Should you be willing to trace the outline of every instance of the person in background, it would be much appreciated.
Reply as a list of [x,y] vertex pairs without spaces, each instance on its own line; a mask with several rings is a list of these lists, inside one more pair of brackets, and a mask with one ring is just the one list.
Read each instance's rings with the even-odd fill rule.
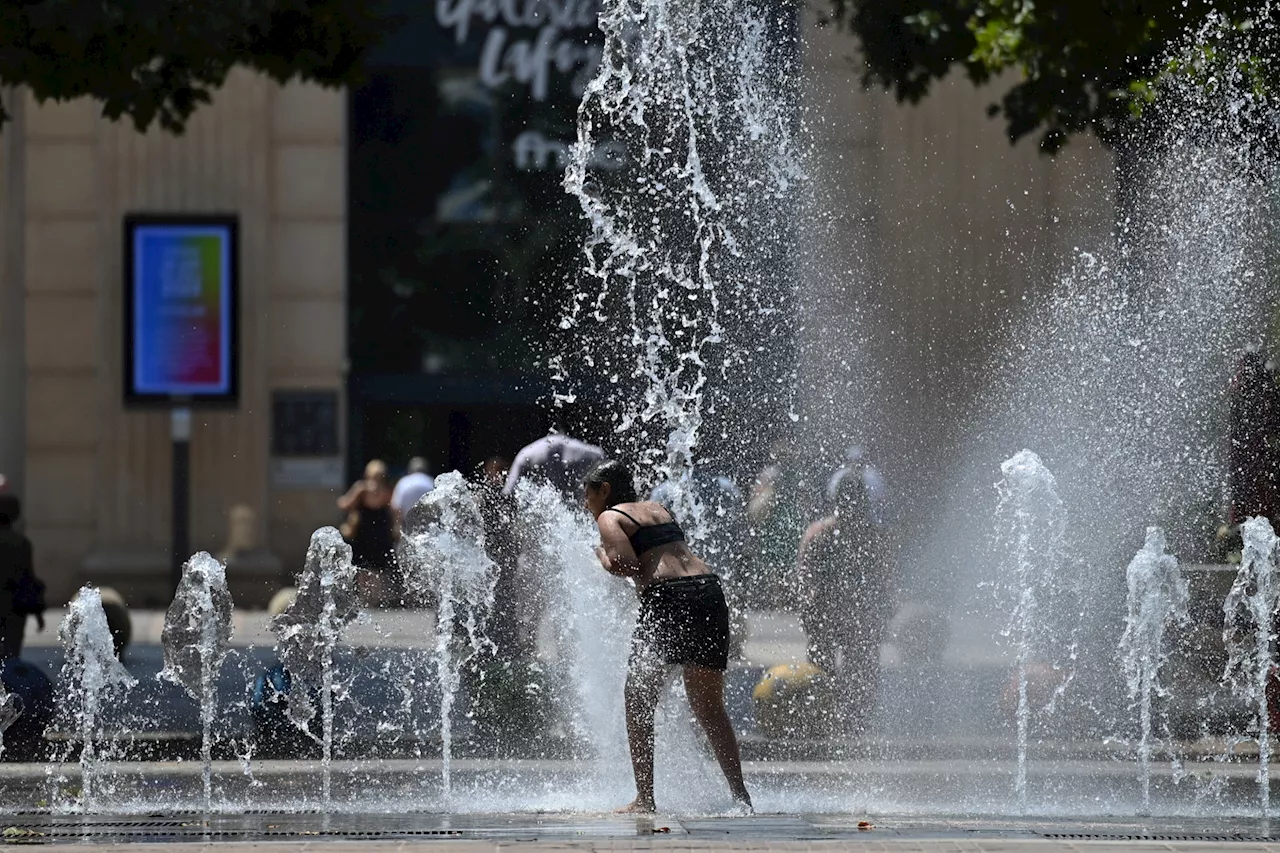
[[44,630],[44,584],[35,577],[33,548],[29,539],[15,528],[21,514],[21,503],[15,495],[5,493],[0,495],[0,659],[5,660],[19,657],[21,653],[27,615],[35,615],[39,629]]
[[1264,516],[1276,524],[1280,519],[1280,457],[1276,448],[1280,435],[1280,385],[1263,353],[1256,348],[1250,348],[1240,359],[1229,387],[1228,454],[1229,521],[1238,526],[1251,517]]
[[19,705],[21,713],[3,732],[3,760],[19,762],[42,762],[52,758],[54,742],[44,739],[45,731],[54,724],[56,695],[53,682],[40,667],[26,660],[12,658],[5,661],[0,669],[0,682],[11,698],[10,713]]
[[850,476],[840,481],[830,514],[810,525],[803,535],[791,580],[792,600],[806,634],[810,661],[827,673],[834,688],[844,734],[862,735],[875,701],[880,678],[880,646],[891,610],[889,572],[869,497],[862,478]]
[[[542,481],[550,484],[557,490],[568,512],[580,507],[580,493],[582,478],[593,465],[604,459],[604,450],[556,431],[533,442],[519,451],[509,468],[503,490],[505,496],[514,500],[517,486],[522,480]],[[518,550],[511,584],[519,599],[519,614],[516,618],[516,654],[531,656],[536,648],[536,639],[547,609],[550,595],[548,578],[552,569],[525,535],[513,545]]]
[[392,494],[391,505],[396,514],[398,524],[402,522],[409,509],[434,488],[434,478],[428,474],[427,459],[418,455],[409,461],[406,474],[396,484]]
[[752,605],[767,608],[785,605],[784,579],[794,564],[798,545],[807,524],[814,517],[813,508],[818,505],[817,490],[804,478],[797,450],[787,441],[779,441],[771,447],[769,462],[758,474],[747,503],[747,513],[753,541],[752,579],[747,590]]
[[[256,676],[251,689],[249,707],[252,736],[257,752],[265,757],[294,759],[311,757],[316,752],[314,741],[289,719],[288,698],[292,685],[291,674],[277,658],[268,668]],[[273,618],[284,612],[295,600],[297,590],[291,586],[276,591],[268,605],[268,615]]]
[[396,530],[394,511],[391,505],[393,491],[386,466],[381,460],[372,460],[366,465],[363,478],[355,483],[337,502],[339,509],[347,515],[339,531],[352,549],[352,561],[359,571],[357,581],[363,603],[372,606],[400,606],[403,602],[403,586],[396,570],[395,552]]
[[513,495],[519,480],[528,477],[539,477],[554,485],[569,504],[576,504],[582,479],[591,468],[605,458],[604,451],[598,447],[557,432],[553,433],[535,441],[520,450],[510,467],[504,489],[505,494]]
[[889,508],[888,491],[882,473],[867,458],[862,448],[857,445],[852,445],[846,449],[844,461],[830,476],[826,484],[824,495],[829,505],[834,505],[842,484],[847,477],[859,477],[868,500],[868,508],[872,522],[878,526],[883,526],[888,522]]
[[682,527],[660,503],[638,500],[631,469],[614,459],[596,465],[584,478],[584,507],[596,520],[602,543],[595,550],[602,567],[612,575],[633,581],[641,605],[632,637],[625,690],[626,726],[637,792],[636,800],[619,811],[637,813],[654,812],[654,714],[672,666],[680,666],[690,707],[702,727],[738,806],[750,813],[753,804],[744,783],[738,743],[724,703],[724,677],[729,655],[729,614],[718,576],[688,548]]

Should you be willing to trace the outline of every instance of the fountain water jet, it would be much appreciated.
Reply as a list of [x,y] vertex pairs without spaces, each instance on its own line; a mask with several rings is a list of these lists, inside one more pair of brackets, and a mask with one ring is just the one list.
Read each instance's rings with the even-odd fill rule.
[[212,728],[216,707],[216,679],[228,651],[232,632],[232,600],[227,587],[225,567],[208,553],[200,552],[187,561],[173,600],[166,614],[161,636],[165,664],[158,677],[181,687],[200,704],[202,779],[205,811],[212,810],[211,767]]
[[[549,579],[548,598],[566,604],[550,608],[557,644],[567,664],[571,693],[564,703],[569,725],[578,742],[587,745],[588,757],[597,767],[589,789],[622,802],[631,780],[624,725],[623,694],[627,640],[635,616],[624,585],[603,572],[591,546],[597,534],[588,516],[569,509],[558,491],[547,484],[520,482],[516,494],[521,522],[528,531],[531,548],[527,558],[536,565],[538,575]],[[602,632],[601,625],[610,625],[610,630]]]
[[1243,548],[1241,563],[1235,580],[1224,605],[1223,639],[1229,654],[1224,680],[1230,683],[1235,693],[1248,701],[1255,708],[1259,759],[1258,781],[1261,814],[1265,818],[1269,816],[1270,796],[1270,716],[1267,699],[1267,684],[1275,665],[1276,609],[1280,602],[1280,580],[1277,576],[1277,537],[1269,521],[1261,516],[1246,520],[1242,526]]
[[483,626],[493,605],[498,568],[485,551],[484,522],[476,497],[460,472],[449,472],[436,479],[434,488],[407,512],[399,554],[408,592],[417,599],[433,593],[437,603],[434,657],[441,691],[442,786],[446,803],[451,796],[452,710],[461,682],[461,673],[465,663],[492,645],[483,635]]
[[1167,695],[1160,681],[1160,671],[1168,656],[1165,640],[1167,628],[1188,623],[1188,585],[1181,575],[1176,558],[1166,552],[1165,534],[1158,526],[1147,527],[1145,544],[1130,563],[1126,572],[1128,583],[1128,616],[1119,649],[1131,701],[1138,703],[1140,731],[1138,750],[1144,812],[1150,813],[1150,767],[1152,755],[1153,703],[1156,697]]
[[291,680],[288,701],[289,714],[295,724],[311,736],[310,723],[316,712],[311,693],[319,692],[322,730],[322,800],[326,813],[331,807],[331,770],[333,743],[334,652],[343,631],[358,615],[355,582],[356,573],[350,548],[336,529],[328,526],[313,533],[306,557],[306,562],[296,581],[297,595],[288,607],[270,621],[269,626],[277,638],[275,649]]
[[101,736],[100,714],[105,703],[118,698],[137,683],[116,657],[113,641],[99,591],[86,585],[69,604],[66,616],[58,631],[66,657],[61,674],[61,692],[59,706],[72,716],[77,726],[81,742],[80,762],[81,778],[80,806],[84,812],[91,813],[98,809],[96,784],[100,766],[98,743]]
[[1028,670],[1034,656],[1044,652],[1047,625],[1051,611],[1046,605],[1061,589],[1062,548],[1066,525],[1066,516],[1054,476],[1034,452],[1023,450],[1000,465],[1004,478],[997,486],[1000,496],[998,515],[1007,531],[1006,543],[1011,564],[1010,589],[1016,600],[1006,633],[1013,640],[1016,650],[1017,709],[1017,763],[1015,790],[1020,811],[1025,813],[1027,808],[1027,759],[1031,713],[1028,691]]

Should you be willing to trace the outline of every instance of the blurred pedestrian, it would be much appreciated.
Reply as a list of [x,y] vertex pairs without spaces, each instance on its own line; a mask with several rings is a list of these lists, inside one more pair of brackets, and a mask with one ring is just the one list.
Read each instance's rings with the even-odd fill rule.
[[396,530],[394,511],[391,505],[393,490],[385,463],[375,459],[366,464],[363,478],[357,481],[337,502],[339,509],[347,515],[339,531],[352,549],[352,560],[358,570],[357,581],[362,601],[368,606],[403,606],[403,586],[396,570],[395,550]]
[[798,453],[789,441],[778,441],[771,449],[768,463],[758,474],[747,504],[747,511],[753,543],[751,568],[752,576],[747,589],[752,604],[758,607],[777,607],[785,604],[782,584],[794,563],[801,538],[818,502],[816,494],[808,494],[812,489],[802,472]]
[[1230,385],[1229,402],[1228,447],[1230,522],[1236,526],[1255,516],[1267,517],[1275,525],[1280,519],[1280,457],[1274,444],[1280,440],[1280,389],[1270,365],[1260,351],[1251,348],[1240,359]]
[[35,616],[39,630],[44,630],[44,584],[35,576],[33,547],[29,539],[15,528],[21,514],[21,503],[15,495],[0,493],[0,661],[19,657],[21,653],[27,616]]
[[591,468],[605,458],[604,451],[600,448],[558,432],[553,433],[535,441],[520,450],[510,468],[504,490],[508,494],[513,494],[520,479],[531,477],[543,479],[558,489],[567,503],[577,506],[582,479]]
[[[309,758],[316,753],[315,742],[290,718],[288,710],[288,698],[293,685],[291,674],[277,658],[263,671],[256,676],[251,689],[249,704],[251,731],[256,753],[265,757],[287,759]],[[268,605],[268,614],[272,619],[287,610],[296,598],[297,590],[291,586],[275,592]]]
[[402,523],[406,514],[421,498],[434,489],[434,479],[428,472],[428,463],[424,457],[416,456],[409,461],[406,474],[398,480],[393,491],[391,504],[396,514],[398,523]]
[[806,634],[809,660],[830,676],[844,734],[863,734],[877,695],[880,678],[880,647],[891,610],[889,572],[867,490],[861,477],[844,477],[837,488],[831,513],[808,526],[802,538],[791,582],[793,604]]
[[51,758],[53,743],[45,739],[45,733],[55,722],[55,692],[53,682],[41,668],[26,660],[12,658],[4,661],[0,671],[0,680],[5,690],[21,707],[21,713],[3,733],[3,757],[5,761],[26,762],[40,762]]
[[870,517],[873,523],[880,527],[888,523],[890,511],[888,490],[882,473],[867,457],[862,447],[858,445],[850,445],[846,451],[844,461],[828,478],[824,494],[826,500],[831,506],[836,503],[838,493],[846,477],[854,477],[860,479],[867,498]]

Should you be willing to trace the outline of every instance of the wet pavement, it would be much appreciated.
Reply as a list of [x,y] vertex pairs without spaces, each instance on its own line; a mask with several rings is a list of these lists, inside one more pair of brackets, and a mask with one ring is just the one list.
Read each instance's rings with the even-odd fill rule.
[[517,847],[584,850],[644,849],[667,850],[786,850],[831,849],[906,851],[1103,851],[1117,849],[1280,851],[1280,827],[1257,819],[1167,819],[1111,818],[1090,819],[970,817],[930,818],[884,815],[762,815],[746,817],[659,815],[648,817],[559,813],[449,815],[428,813],[376,814],[254,813],[206,817],[194,812],[137,816],[9,815],[3,818],[3,841],[9,845],[38,844],[49,850],[146,843],[151,852],[206,849],[229,853],[248,850],[429,850],[436,853]]

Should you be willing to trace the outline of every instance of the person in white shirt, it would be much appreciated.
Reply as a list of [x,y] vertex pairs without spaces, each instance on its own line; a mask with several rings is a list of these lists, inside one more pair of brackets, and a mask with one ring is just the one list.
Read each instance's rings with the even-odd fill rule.
[[428,466],[425,457],[415,457],[409,461],[406,475],[400,478],[394,489],[391,504],[399,520],[403,521],[406,514],[419,500],[434,489],[434,478],[427,473]]

